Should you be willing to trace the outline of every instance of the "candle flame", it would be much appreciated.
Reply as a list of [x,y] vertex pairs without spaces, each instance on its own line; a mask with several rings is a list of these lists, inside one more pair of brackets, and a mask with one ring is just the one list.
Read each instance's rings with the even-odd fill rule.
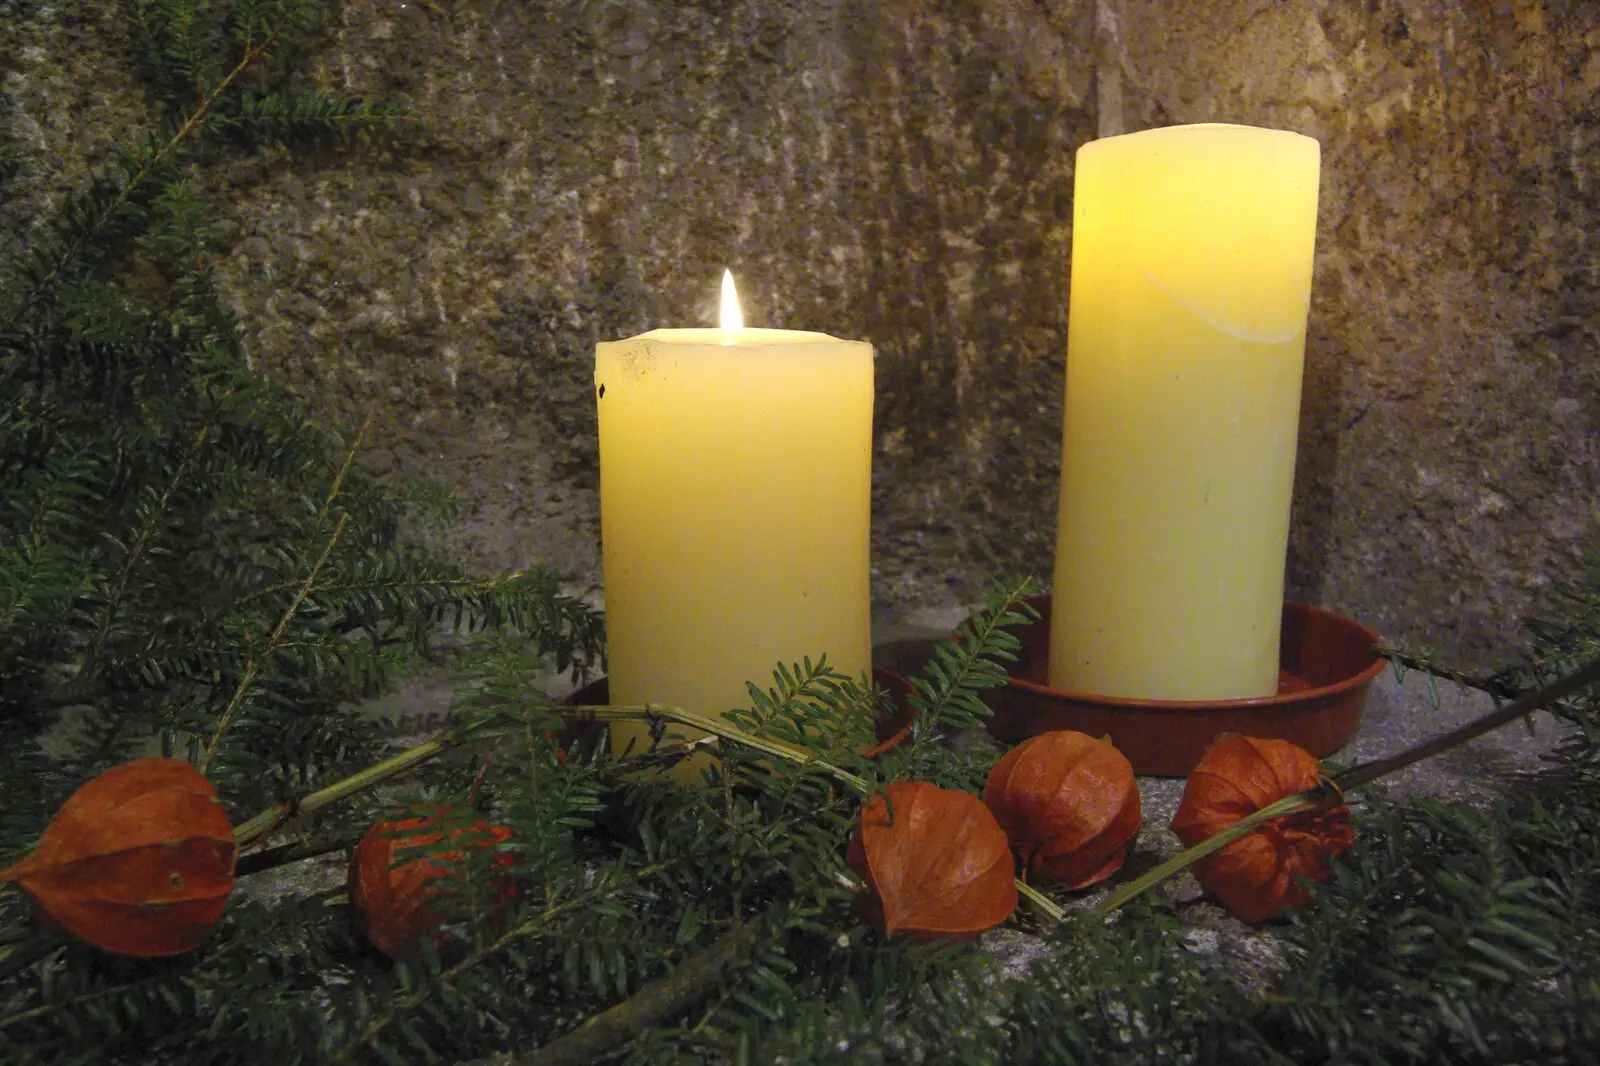
[[730,269],[725,269],[722,281],[720,326],[723,331],[743,331],[743,317]]

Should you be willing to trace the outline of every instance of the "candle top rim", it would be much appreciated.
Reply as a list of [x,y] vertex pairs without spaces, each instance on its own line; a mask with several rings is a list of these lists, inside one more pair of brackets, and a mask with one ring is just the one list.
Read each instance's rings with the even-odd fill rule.
[[651,330],[630,339],[670,344],[719,344],[732,347],[744,345],[794,345],[824,342],[835,343],[866,343],[847,341],[825,333],[754,327],[747,327],[737,330],[726,330],[716,327],[694,328],[660,328]]
[[1205,122],[1155,127],[1092,140],[1085,143],[1084,147],[1111,141],[1124,141],[1130,138],[1144,138],[1153,135],[1185,133],[1214,132],[1244,130],[1284,137],[1292,137],[1321,144],[1316,138],[1291,130],[1235,123],[1215,122]]

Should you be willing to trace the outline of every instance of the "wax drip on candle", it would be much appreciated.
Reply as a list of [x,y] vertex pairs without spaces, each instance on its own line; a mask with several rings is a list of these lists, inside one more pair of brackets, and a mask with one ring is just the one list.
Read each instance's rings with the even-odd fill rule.
[[744,329],[742,313],[730,269],[725,269],[722,281],[720,327],[725,333],[739,333]]

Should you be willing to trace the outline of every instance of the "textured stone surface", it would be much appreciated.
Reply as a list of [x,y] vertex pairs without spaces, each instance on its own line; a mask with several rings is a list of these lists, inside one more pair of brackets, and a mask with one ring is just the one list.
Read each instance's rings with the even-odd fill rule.
[[[235,224],[222,281],[253,358],[338,422],[378,413],[372,468],[442,475],[461,484],[468,514],[445,542],[485,568],[548,562],[579,590],[598,585],[595,445],[589,379],[594,340],[710,320],[721,266],[741,275],[752,323],[818,329],[874,342],[878,352],[874,594],[885,609],[962,603],[983,579],[1051,565],[1074,151],[1098,126],[1221,120],[1290,127],[1323,140],[1324,182],[1289,573],[1290,590],[1474,666],[1514,653],[1513,625],[1542,585],[1570,574],[1599,531],[1600,318],[1592,297],[1600,235],[1593,146],[1600,129],[1600,6],[1575,0],[1458,4],[1437,0],[1101,0],[1107,54],[1120,76],[1121,114],[1096,115],[1094,5],[1086,0],[772,0],[397,3],[347,0],[295,68],[308,86],[413,101],[432,136],[414,149],[268,153],[202,176]],[[117,5],[0,2],[1,114],[27,159],[1,211],[7,221],[36,222],[140,117]]]
[[1514,623],[1548,581],[1566,576],[1595,544],[1600,473],[1600,318],[1593,298],[1600,233],[1594,155],[1600,87],[1600,6],[1578,2],[1461,4],[1422,0],[1283,4],[1256,0],[1127,2],[1122,25],[1136,126],[1228,119],[1294,129],[1320,138],[1325,159],[1289,574],[1293,594],[1359,616],[1389,637],[1428,642],[1462,657],[1488,661],[1506,655]]

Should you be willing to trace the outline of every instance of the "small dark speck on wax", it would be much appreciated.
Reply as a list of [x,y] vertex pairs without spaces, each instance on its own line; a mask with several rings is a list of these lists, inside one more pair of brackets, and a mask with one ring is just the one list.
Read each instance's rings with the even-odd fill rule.
[[598,398],[604,399],[605,391],[605,387],[603,383],[598,386]]

